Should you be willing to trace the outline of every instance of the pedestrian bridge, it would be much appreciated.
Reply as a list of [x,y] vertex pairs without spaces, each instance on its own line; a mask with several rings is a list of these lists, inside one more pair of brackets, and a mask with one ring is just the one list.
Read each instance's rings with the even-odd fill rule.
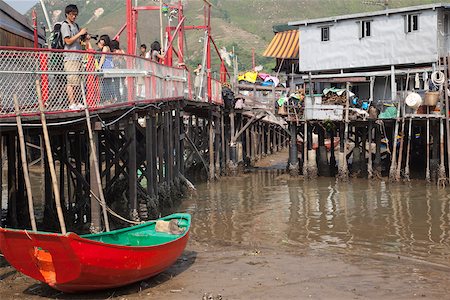
[[[39,114],[39,99],[42,99],[44,112],[48,115],[55,115],[68,113],[83,109],[85,102],[89,110],[98,111],[107,108],[130,106],[159,102],[178,101],[183,99],[207,102],[222,106],[221,85],[219,81],[212,79],[210,86],[205,73],[202,87],[200,93],[201,97],[194,97],[190,74],[185,68],[170,67],[139,57],[123,54],[107,53],[108,59],[112,59],[113,67],[106,69],[99,66],[103,53],[91,51],[72,51],[41,49],[0,47],[0,117],[13,117],[15,113],[14,98],[17,98],[20,112],[23,116]],[[79,68],[70,72],[64,69],[64,60],[77,61]],[[71,92],[67,93],[69,85]]]

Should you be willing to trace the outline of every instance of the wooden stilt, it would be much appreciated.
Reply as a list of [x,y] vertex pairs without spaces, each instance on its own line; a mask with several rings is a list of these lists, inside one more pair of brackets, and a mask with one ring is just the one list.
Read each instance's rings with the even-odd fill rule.
[[56,174],[51,147],[47,126],[44,110],[44,106],[41,93],[39,80],[36,80],[36,90],[38,95],[38,99],[42,125],[45,144],[48,162],[52,181],[53,190],[58,218],[60,225],[62,234],[66,234],[66,228],[62,209],[60,199],[59,187],[58,187]]
[[372,120],[369,120],[368,125],[368,158],[367,167],[368,179],[372,179],[373,177],[372,154],[373,155],[372,151],[372,147],[373,137],[372,138],[373,130],[373,124]]
[[28,203],[28,207],[31,225],[33,231],[37,231],[36,220],[35,220],[33,200],[31,185],[28,168],[26,152],[25,143],[21,118],[21,114],[17,97],[14,93],[13,99],[14,98],[15,111],[19,137],[21,157],[22,163],[22,168],[25,181],[26,190]]
[[108,215],[105,198],[104,196],[101,178],[100,174],[99,165],[97,154],[97,147],[95,142],[91,125],[90,114],[85,92],[84,84],[81,84],[81,88],[83,100],[84,108],[85,106],[86,123],[87,127],[90,146],[92,159],[94,166],[91,166],[91,170],[94,169],[94,175],[96,178],[99,196],[100,202],[102,209],[105,226],[106,231],[109,232],[110,230]]
[[448,57],[444,58],[446,71],[445,74],[444,86],[445,98],[445,115],[446,135],[447,147],[446,151],[447,155],[447,164],[448,178],[450,182],[450,118],[449,113],[450,109],[449,104],[449,86],[448,82],[450,71],[450,56],[446,56]]
[[132,221],[139,221],[138,207],[137,192],[137,157],[136,126],[136,120],[134,115],[129,119],[128,123],[127,138],[131,140],[128,150],[128,171],[129,179],[128,177],[129,189],[130,216]]
[[[401,109],[400,104],[400,100],[398,103],[397,109],[397,113],[394,130],[393,139],[393,146],[389,176],[390,180],[396,181],[397,160],[397,146],[399,123],[400,111]],[[395,77],[394,66],[391,66],[391,89],[392,101],[396,100],[395,99],[394,88],[395,90]],[[409,73],[408,76],[409,78]]]
[[406,181],[409,181],[410,179],[410,153],[412,138],[411,140],[412,130],[412,118],[409,119],[408,130],[408,137],[406,155],[405,168],[405,172],[404,177]]
[[402,118],[401,123],[400,142],[400,144],[398,156],[398,162],[395,177],[395,181],[400,181],[401,177],[401,173],[402,163],[403,154],[404,138],[405,122],[404,118]]
[[209,120],[209,124],[208,128],[209,132],[209,180],[212,181],[215,179],[215,168],[214,157],[215,159],[214,152],[214,130],[212,118],[214,118],[211,116]]
[[7,222],[10,227],[16,228],[18,227],[17,208],[17,192],[16,183],[17,179],[16,154],[16,145],[15,136],[12,134],[7,134],[7,159],[8,162],[7,167],[7,183],[8,195]]
[[440,118],[439,122],[440,126],[440,162],[438,172],[438,177],[437,184],[438,186],[443,188],[446,186],[447,182],[445,167],[445,150],[444,143],[445,145],[444,136],[444,120]]
[[431,181],[430,172],[430,121],[428,116],[429,112],[429,108],[427,105],[426,129],[426,165],[425,178],[427,182],[430,182]]

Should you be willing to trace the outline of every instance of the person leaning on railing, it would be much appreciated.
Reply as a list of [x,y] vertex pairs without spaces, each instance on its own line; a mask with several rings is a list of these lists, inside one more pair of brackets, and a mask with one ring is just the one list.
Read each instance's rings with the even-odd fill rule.
[[[100,36],[98,45],[102,53],[99,64],[99,69],[104,70],[112,69],[114,67],[113,62],[113,58],[112,58],[110,45],[111,41],[109,36],[105,34]],[[105,104],[109,104],[117,102],[118,97],[115,93],[114,82],[114,78],[103,78],[101,89],[101,101]]]
[[[65,11],[66,21],[62,23],[61,28],[64,44],[64,50],[81,50],[81,36],[86,35],[87,40],[91,39],[87,33],[87,28],[81,28],[81,30],[75,20],[78,15],[78,9],[76,5],[71,4],[66,6]],[[69,103],[69,109],[75,110],[84,108],[78,96],[78,102],[75,96],[76,92],[80,97],[80,90],[81,79],[79,74],[69,74],[67,77],[67,92]],[[82,56],[77,53],[64,53],[64,68],[65,72],[80,73],[82,66]]]
[[[120,69],[124,69],[126,68],[126,64],[125,57],[124,58],[125,51],[121,49],[120,50],[120,46],[119,41],[115,40],[112,40],[110,44],[111,52],[112,52],[119,55],[113,55],[113,63],[115,68]],[[127,90],[126,84],[124,78],[125,77],[119,77],[114,79],[119,79],[114,81],[115,92],[116,96],[120,98],[119,101],[123,102],[126,100]]]

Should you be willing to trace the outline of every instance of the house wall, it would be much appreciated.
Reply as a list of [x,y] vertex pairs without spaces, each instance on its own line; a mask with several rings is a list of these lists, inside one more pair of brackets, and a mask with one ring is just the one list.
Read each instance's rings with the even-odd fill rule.
[[[396,14],[372,16],[368,18],[340,20],[336,22],[300,25],[300,72],[335,70],[354,68],[408,64],[419,64],[437,61],[438,51],[438,36],[437,32],[438,16],[438,10],[425,10],[419,12],[419,30],[411,33],[405,33],[405,23],[403,14]],[[360,38],[359,20],[371,20],[371,37]],[[330,41],[321,42],[321,28],[330,24]],[[440,36],[440,44],[447,45]]]

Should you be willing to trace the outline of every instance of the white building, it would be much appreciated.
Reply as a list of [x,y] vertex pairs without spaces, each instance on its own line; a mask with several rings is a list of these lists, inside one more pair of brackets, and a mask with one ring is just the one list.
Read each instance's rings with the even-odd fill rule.
[[[450,4],[433,4],[372,12],[301,21],[289,22],[289,26],[298,26],[299,34],[299,69],[306,79],[310,77],[317,82],[332,79],[336,81],[359,77],[360,83],[364,77],[368,82],[355,84],[358,93],[364,98],[381,99],[396,99],[396,90],[404,89],[407,72],[411,75],[409,83],[414,86],[417,73],[422,82],[435,69],[440,57],[448,55],[450,46],[450,42],[448,37],[449,29]],[[387,77],[395,73],[397,79],[388,81]],[[373,89],[370,85],[370,77],[373,82]]]

